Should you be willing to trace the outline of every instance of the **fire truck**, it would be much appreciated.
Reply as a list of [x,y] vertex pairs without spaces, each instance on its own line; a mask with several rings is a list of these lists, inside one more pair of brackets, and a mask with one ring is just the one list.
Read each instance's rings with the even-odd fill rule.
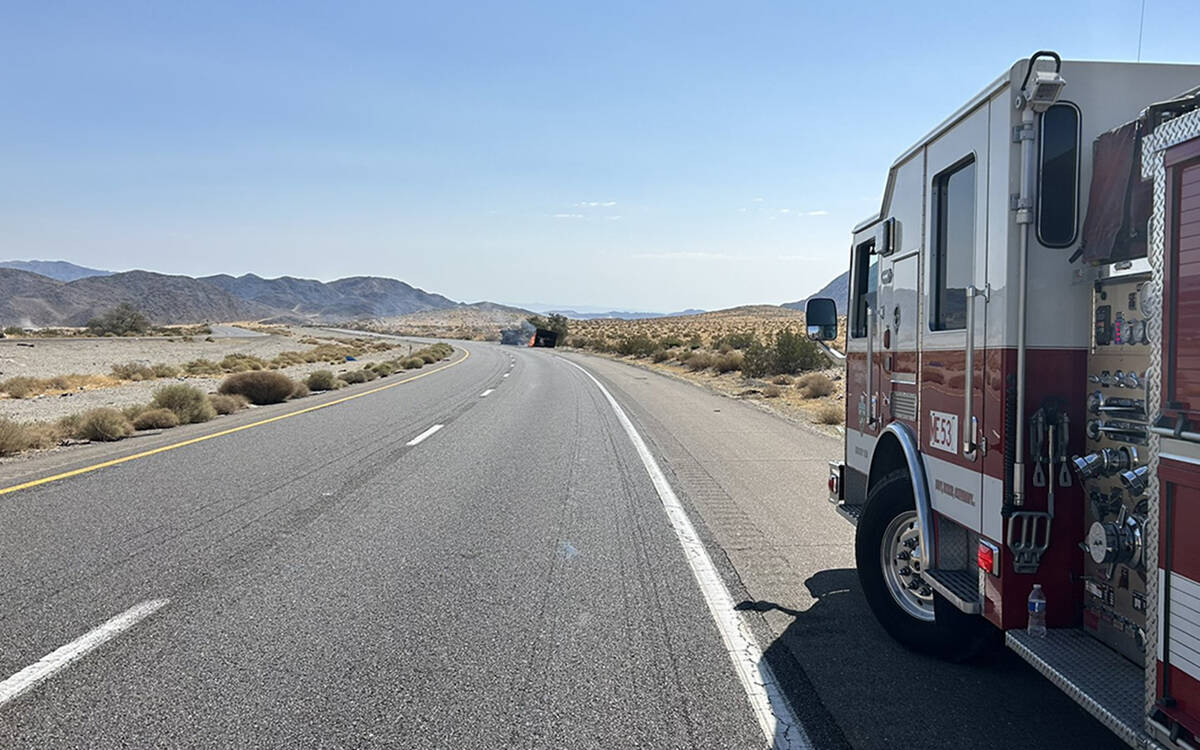
[[[1044,50],[1015,64],[898,158],[889,170],[880,212],[853,228],[846,328],[846,420],[844,460],[830,465],[830,500],[856,527],[856,564],[864,596],[883,627],[905,647],[950,659],[965,660],[1001,640],[1132,746],[1195,749],[1200,743],[1200,66],[1069,61]],[[829,340],[839,335],[834,303],[822,298],[808,303],[806,326],[812,339]],[[1045,594],[1046,633],[1027,627],[1035,583]]]

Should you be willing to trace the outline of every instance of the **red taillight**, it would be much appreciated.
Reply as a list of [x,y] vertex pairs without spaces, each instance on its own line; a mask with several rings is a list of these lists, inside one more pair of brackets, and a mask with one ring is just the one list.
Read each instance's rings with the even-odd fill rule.
[[828,479],[828,490],[832,496],[836,496],[838,493],[838,477],[835,475],[830,475]]
[[978,567],[986,572],[990,574],[994,574],[995,568],[995,550],[991,545],[981,542],[978,544],[977,557]]

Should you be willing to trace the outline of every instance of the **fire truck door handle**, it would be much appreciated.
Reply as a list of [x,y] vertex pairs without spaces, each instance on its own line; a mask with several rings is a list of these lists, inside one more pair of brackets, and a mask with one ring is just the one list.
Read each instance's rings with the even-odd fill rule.
[[867,363],[866,398],[868,405],[868,426],[873,428],[877,425],[874,367],[874,337],[877,329],[875,321],[875,312],[868,304],[866,308],[867,328],[866,357]]
[[967,434],[963,436],[962,447],[964,458],[975,461],[977,453],[977,421],[973,413],[974,375],[975,363],[975,297],[980,296],[987,297],[987,290],[982,291],[970,284],[965,290],[966,302],[966,311],[965,331],[966,335],[963,424]]

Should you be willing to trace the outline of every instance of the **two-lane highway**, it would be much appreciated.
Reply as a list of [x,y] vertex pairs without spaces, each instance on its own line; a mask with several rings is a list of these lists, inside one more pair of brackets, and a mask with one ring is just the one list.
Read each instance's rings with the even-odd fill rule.
[[324,408],[0,496],[0,669],[14,695],[0,694],[0,745],[18,747],[208,746],[607,747],[763,747],[760,724],[643,463],[611,407],[589,377],[549,353],[468,344],[470,359],[428,377]]
[[91,446],[0,464],[0,747],[337,747],[712,748],[965,747],[984,737],[995,747],[1115,747],[1113,737],[1014,656],[1001,654],[987,664],[951,665],[904,652],[869,618],[852,569],[852,529],[828,509],[823,488],[825,462],[837,453],[837,442],[736,401],[628,365],[576,354],[465,343],[448,363],[288,404],[106,446]]

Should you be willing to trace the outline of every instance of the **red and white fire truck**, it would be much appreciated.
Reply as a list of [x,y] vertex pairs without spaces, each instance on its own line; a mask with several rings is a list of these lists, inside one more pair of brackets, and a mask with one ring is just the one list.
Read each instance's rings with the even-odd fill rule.
[[[889,171],[880,213],[853,229],[847,328],[845,459],[831,465],[829,487],[838,511],[856,524],[856,560],[863,593],[886,631],[909,648],[962,660],[998,637],[1134,747],[1200,748],[1200,95],[1200,66],[1065,61],[1048,51],[1014,65],[897,159]],[[807,312],[810,337],[827,341],[838,333],[834,304],[813,299]],[[1026,629],[1033,585],[1043,588],[1048,632],[1040,637]]]

